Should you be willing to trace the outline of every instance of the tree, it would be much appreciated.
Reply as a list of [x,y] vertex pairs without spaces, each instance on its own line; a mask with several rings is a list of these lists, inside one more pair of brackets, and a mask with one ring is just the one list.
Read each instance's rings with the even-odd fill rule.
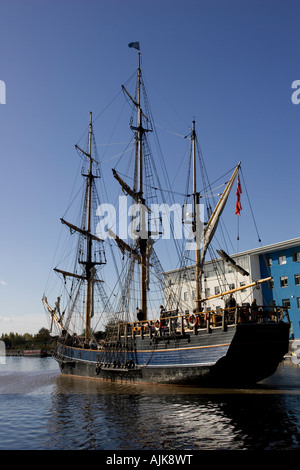
[[48,329],[42,327],[36,335],[34,335],[33,340],[36,343],[42,343],[45,348],[47,344],[51,342],[52,342],[52,338]]
[[45,328],[41,328],[38,333],[34,335],[27,333],[22,335],[17,333],[2,334],[1,339],[5,344],[7,349],[19,349],[21,350],[27,348],[37,348],[35,349],[44,348],[53,348],[55,344],[55,339],[51,337],[49,330]]

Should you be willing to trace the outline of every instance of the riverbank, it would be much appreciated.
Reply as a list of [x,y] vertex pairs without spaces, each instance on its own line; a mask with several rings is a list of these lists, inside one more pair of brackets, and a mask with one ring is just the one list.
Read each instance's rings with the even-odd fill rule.
[[53,350],[48,349],[50,350],[45,349],[41,350],[27,350],[7,349],[5,353],[6,357],[7,356],[34,357],[48,357],[52,356]]

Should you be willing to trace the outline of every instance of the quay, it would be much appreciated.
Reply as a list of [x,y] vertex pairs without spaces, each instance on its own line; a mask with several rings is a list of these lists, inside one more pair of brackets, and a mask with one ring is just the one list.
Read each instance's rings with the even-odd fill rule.
[[5,353],[6,356],[10,356],[29,357],[48,357],[52,356],[52,350],[33,350],[11,349],[7,349]]

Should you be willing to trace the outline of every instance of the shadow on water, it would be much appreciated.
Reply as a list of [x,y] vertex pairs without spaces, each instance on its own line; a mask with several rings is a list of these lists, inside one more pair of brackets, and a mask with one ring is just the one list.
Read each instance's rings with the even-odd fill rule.
[[54,448],[60,448],[63,439],[63,448],[119,450],[131,449],[158,450],[213,450],[217,449],[226,450],[252,449],[257,450],[273,450],[300,449],[300,369],[283,364],[273,377],[250,389],[201,389],[186,387],[143,385],[103,382],[61,376],[56,379],[55,390],[52,395],[52,417],[49,421]]

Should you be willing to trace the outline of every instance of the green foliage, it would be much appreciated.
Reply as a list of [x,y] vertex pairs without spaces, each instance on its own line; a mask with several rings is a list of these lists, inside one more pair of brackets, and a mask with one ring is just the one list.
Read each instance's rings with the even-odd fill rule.
[[7,349],[32,349],[49,348],[49,349],[54,347],[55,340],[51,336],[49,331],[45,328],[41,328],[38,333],[34,335],[27,333],[21,335],[17,333],[2,334],[0,340],[4,341]]

